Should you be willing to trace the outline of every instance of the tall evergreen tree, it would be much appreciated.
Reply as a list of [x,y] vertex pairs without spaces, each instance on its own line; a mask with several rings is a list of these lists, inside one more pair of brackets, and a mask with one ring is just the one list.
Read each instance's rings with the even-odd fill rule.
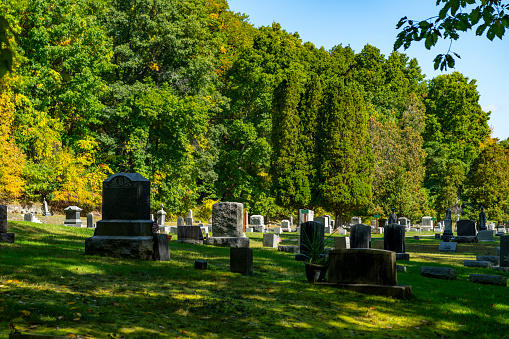
[[341,225],[343,216],[354,210],[366,205],[370,202],[372,194],[373,157],[370,138],[367,127],[368,114],[362,96],[353,83],[345,83],[345,78],[335,77],[328,81],[328,85],[324,95],[324,103],[319,114],[319,125],[317,137],[317,165],[318,193],[317,197],[318,203],[326,209],[335,212],[337,225]]

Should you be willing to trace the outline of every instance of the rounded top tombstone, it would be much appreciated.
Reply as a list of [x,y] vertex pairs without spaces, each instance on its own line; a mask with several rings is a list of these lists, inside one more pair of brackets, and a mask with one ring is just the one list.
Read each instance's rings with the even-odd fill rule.
[[150,220],[150,181],[138,173],[117,173],[106,179],[103,183],[103,200],[102,211],[104,220]]

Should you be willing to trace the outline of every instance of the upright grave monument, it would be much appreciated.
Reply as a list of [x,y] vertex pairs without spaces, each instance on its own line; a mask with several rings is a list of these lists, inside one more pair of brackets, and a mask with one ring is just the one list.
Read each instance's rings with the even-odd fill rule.
[[250,225],[252,229],[253,227],[253,231],[257,232],[261,232],[263,233],[265,232],[264,217],[261,215],[252,215],[250,218]]
[[325,227],[322,223],[315,221],[309,221],[301,224],[300,237],[300,253],[295,256],[295,260],[300,261],[309,261],[311,254],[311,248],[315,243],[319,245],[319,250],[323,252],[324,246],[324,235]]
[[249,248],[249,238],[245,236],[243,229],[243,204],[234,202],[221,202],[213,205],[212,214],[212,237],[208,237],[206,243],[210,245],[227,247],[242,248]]
[[482,206],[481,207],[481,211],[479,214],[479,223],[478,240],[481,241],[494,241],[493,237],[495,232],[492,230],[488,230],[486,223],[486,216]]
[[8,233],[7,230],[7,206],[5,205],[0,205],[0,242],[14,243],[15,235],[15,233]]
[[106,179],[103,184],[102,220],[98,221],[94,236],[86,239],[85,244],[85,255],[99,255],[111,257],[121,257],[145,260],[169,260],[168,236],[164,234],[152,234],[153,222],[150,218],[150,181],[137,173],[117,173]]
[[474,221],[472,220],[460,220],[456,222],[457,233],[456,242],[477,242],[478,240],[477,236],[476,235],[476,226]]
[[361,224],[357,224],[350,227],[350,248],[371,248],[371,227],[367,225]]
[[509,235],[504,235],[500,237],[500,266],[503,267],[509,267]]
[[446,213],[446,217],[444,221],[444,232],[442,236],[442,240],[448,243],[453,235],[452,225],[451,212],[450,208],[447,208]]
[[78,227],[82,227],[82,222],[80,218],[80,213],[82,209],[76,206],[70,206],[64,209],[66,213],[66,218],[64,221],[64,225],[67,226]]
[[386,226],[384,232],[384,249],[387,250],[396,252],[396,258],[402,260],[409,260],[409,255],[405,253],[405,226],[393,223]]

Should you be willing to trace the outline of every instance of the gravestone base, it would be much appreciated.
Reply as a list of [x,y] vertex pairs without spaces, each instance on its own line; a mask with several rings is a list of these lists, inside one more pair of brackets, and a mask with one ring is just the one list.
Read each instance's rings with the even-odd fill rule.
[[434,278],[450,280],[454,280],[457,279],[457,273],[454,269],[446,267],[435,267],[421,266],[420,271],[420,275],[422,276]]
[[249,248],[249,238],[247,237],[210,237],[206,239],[206,244],[209,245],[217,246],[221,247],[240,248]]
[[230,271],[233,273],[240,273],[244,275],[253,275],[253,250],[249,248],[230,248]]
[[449,234],[444,234],[439,238],[443,241],[446,242],[450,242],[451,240],[454,236],[455,235]]
[[509,267],[494,266],[493,269],[494,271],[498,271],[502,272],[509,273]]
[[97,222],[97,227],[94,234],[96,236],[110,236],[135,237],[139,237],[152,236],[152,230],[153,222],[150,220],[101,220]]
[[154,249],[153,259],[156,261],[169,261],[170,259],[169,242],[168,235],[166,234],[157,234],[157,233],[153,235],[153,251]]
[[469,281],[476,283],[495,285],[503,286],[507,286],[507,277],[498,275],[476,274],[470,274],[469,277]]
[[95,236],[85,239],[85,255],[97,255],[111,257],[118,257],[145,260],[152,260],[154,253],[154,246],[153,236],[140,236],[136,237],[130,236]]
[[299,246],[296,246],[284,245],[282,246],[278,246],[278,251],[292,253],[299,253]]
[[252,225],[253,231],[255,232],[259,232],[264,233],[265,231],[265,226],[263,225]]
[[478,241],[494,241],[493,235],[494,237],[494,231],[488,230],[480,230],[478,233]]
[[435,239],[440,239],[441,237],[442,236],[438,233],[435,234]]
[[495,265],[499,265],[500,261],[500,257],[498,256],[497,256],[478,255],[476,257],[477,262],[478,261],[490,261],[495,267]]
[[396,260],[399,261],[409,261],[409,254],[407,253],[396,253]]
[[351,291],[365,294],[382,296],[391,297],[398,299],[408,299],[412,297],[412,286],[406,285],[394,285],[396,286],[388,285],[381,285],[359,284],[338,284],[326,282],[317,282],[316,285],[328,287],[335,287]]
[[454,238],[454,241],[458,243],[477,243],[478,241],[478,237],[476,236],[458,236]]
[[13,243],[14,243],[15,237],[15,233],[0,233],[0,242]]
[[64,222],[64,226],[79,227],[79,228],[83,227],[82,222],[81,220],[77,219],[66,219]]

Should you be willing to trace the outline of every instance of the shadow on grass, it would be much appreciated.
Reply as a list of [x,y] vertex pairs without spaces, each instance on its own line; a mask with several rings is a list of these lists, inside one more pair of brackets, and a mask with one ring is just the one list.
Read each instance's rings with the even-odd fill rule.
[[[27,332],[65,335],[69,332],[101,338],[115,336],[130,338],[179,337],[210,337],[233,338],[251,337],[280,338],[306,338],[359,336],[374,337],[434,337],[438,336],[499,337],[506,335],[508,305],[507,287],[476,285],[467,281],[468,274],[480,272],[470,268],[462,268],[457,281],[434,280],[419,275],[420,265],[447,265],[452,257],[469,256],[485,248],[468,247],[468,252],[445,256],[438,254],[438,241],[408,241],[407,248],[412,261],[405,263],[409,272],[398,275],[399,283],[413,286],[415,299],[403,300],[359,294],[339,289],[329,289],[306,283],[303,264],[294,260],[294,255],[267,248],[254,248],[254,276],[229,273],[229,249],[170,242],[171,262],[136,261],[84,255],[84,239],[91,235],[91,230],[73,229],[62,226],[31,225],[27,223],[16,223],[11,226],[16,235],[16,244],[0,244],[0,297],[1,303],[0,334],[6,334],[10,322]],[[193,266],[196,259],[208,260],[209,269],[204,271],[194,270]],[[296,238],[293,234],[282,238]]]

